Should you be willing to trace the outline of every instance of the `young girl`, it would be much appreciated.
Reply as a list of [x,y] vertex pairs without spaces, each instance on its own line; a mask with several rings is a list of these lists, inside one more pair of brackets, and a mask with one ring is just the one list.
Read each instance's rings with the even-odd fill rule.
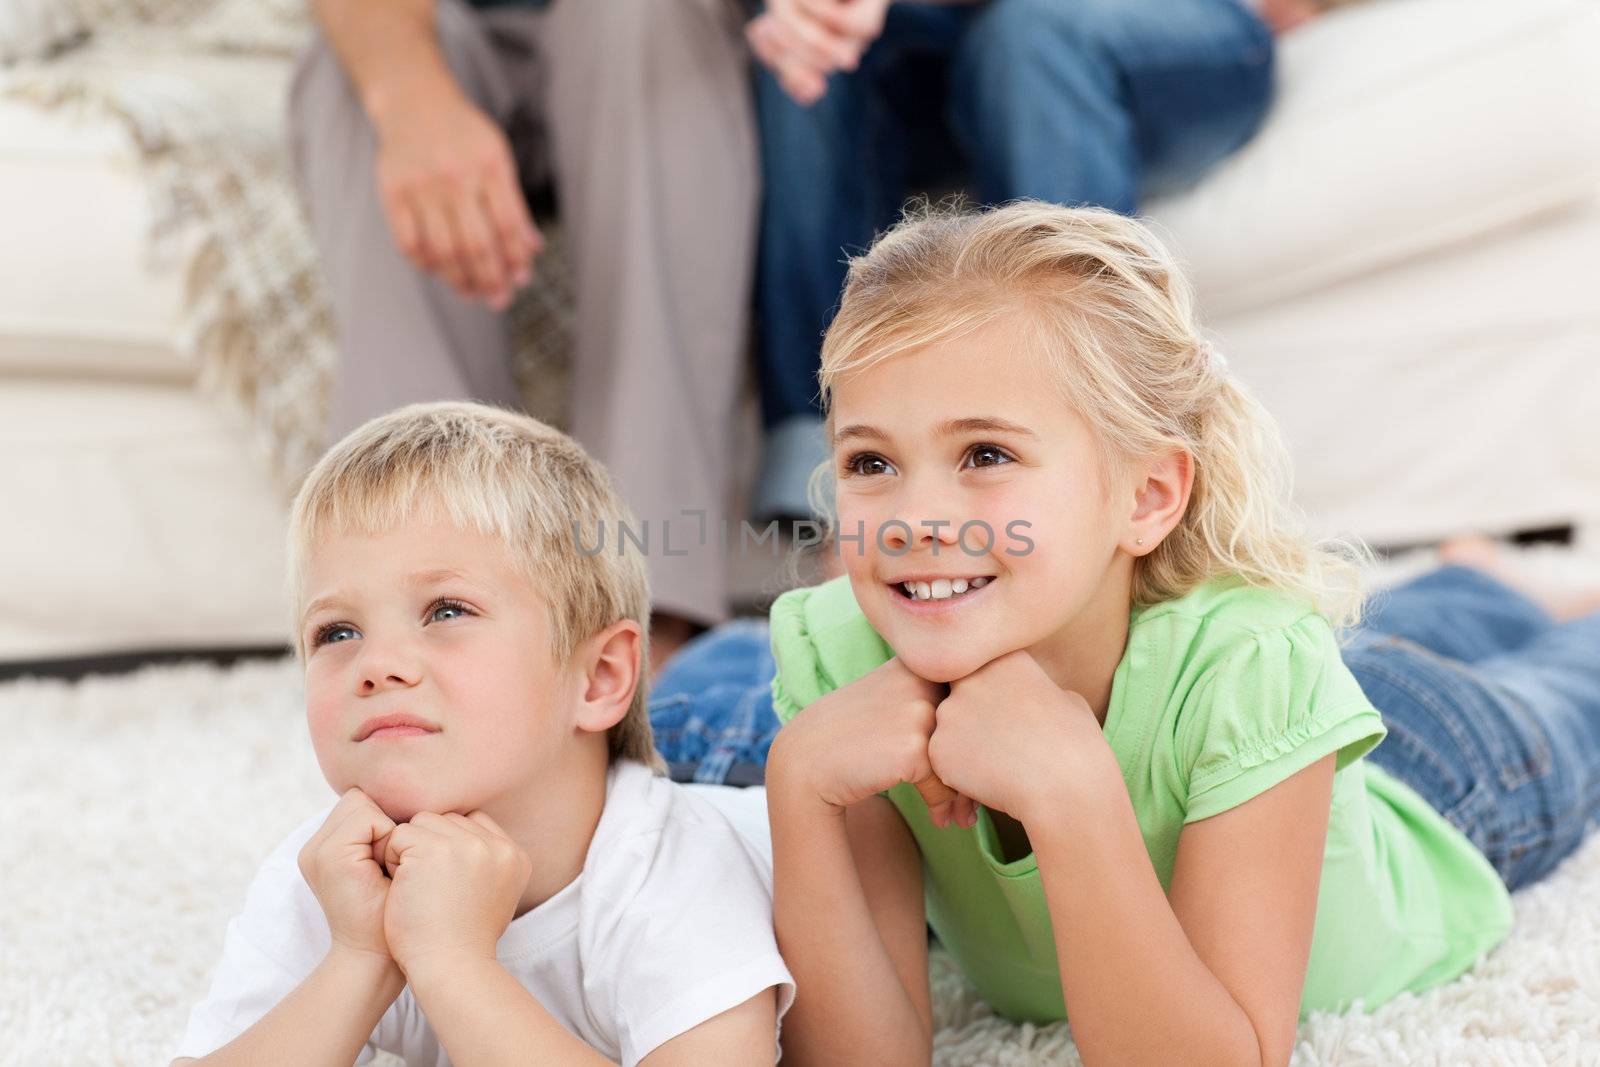
[[[1107,212],[1021,203],[975,214],[933,213],[904,222],[853,263],[840,311],[824,341],[822,374],[837,489],[834,528],[846,575],[781,597],[772,609],[773,705],[783,721],[767,763],[778,941],[800,989],[784,1028],[785,1063],[927,1064],[932,1032],[925,922],[997,1013],[1040,1023],[1067,1017],[1086,1064],[1286,1063],[1303,1013],[1379,1002],[1457,977],[1511,928],[1509,889],[1541,877],[1575,847],[1600,802],[1600,614],[1565,623],[1481,570],[1452,565],[1375,601],[1342,657],[1335,630],[1358,619],[1357,550],[1308,541],[1288,502],[1284,458],[1272,424],[1200,335],[1190,290],[1168,254],[1142,224]],[[684,660],[714,656],[715,638]]]

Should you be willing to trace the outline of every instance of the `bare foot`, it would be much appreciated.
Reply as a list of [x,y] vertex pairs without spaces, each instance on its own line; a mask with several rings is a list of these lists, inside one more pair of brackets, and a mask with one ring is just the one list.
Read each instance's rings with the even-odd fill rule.
[[1315,0],[1263,0],[1258,10],[1261,17],[1277,36],[1285,34],[1305,24],[1321,13],[1323,5]]
[[650,677],[653,682],[669,659],[686,643],[706,629],[704,625],[683,617],[671,614],[652,614],[650,637]]
[[1482,536],[1473,535],[1454,538],[1441,544],[1438,550],[1439,562],[1466,566],[1484,572],[1535,601],[1558,621],[1567,621],[1600,611],[1600,588],[1574,589],[1561,587],[1531,575],[1510,556],[1499,542]]

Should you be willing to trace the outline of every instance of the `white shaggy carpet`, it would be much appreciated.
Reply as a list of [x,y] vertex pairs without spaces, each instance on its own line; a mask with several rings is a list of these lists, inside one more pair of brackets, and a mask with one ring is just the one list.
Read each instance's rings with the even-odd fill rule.
[[[223,931],[261,857],[291,826],[332,797],[312,758],[303,723],[298,673],[291,661],[250,663],[227,670],[202,665],[150,668],[131,675],[65,682],[25,680],[0,686],[0,771],[5,803],[0,819],[0,1065],[164,1064],[219,952]],[[1466,978],[1422,996],[1402,998],[1369,1015],[1320,1016],[1303,1025],[1296,1065],[1484,1064],[1498,1067],[1600,1064],[1600,833],[1551,878],[1516,897],[1516,931]],[[947,962],[936,957],[934,977],[940,1027],[936,1059],[940,1065],[1078,1064],[1065,1027],[1018,1027],[991,1017]]]

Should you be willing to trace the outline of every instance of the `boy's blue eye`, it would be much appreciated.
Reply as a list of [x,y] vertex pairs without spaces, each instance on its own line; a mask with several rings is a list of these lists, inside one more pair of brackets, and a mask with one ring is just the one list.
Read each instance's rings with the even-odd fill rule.
[[312,642],[312,647],[318,647],[327,643],[333,643],[344,639],[334,636],[340,633],[345,632],[355,633],[354,627],[341,623],[327,624],[317,630]]
[[[344,623],[331,623],[318,628],[311,641],[312,648],[332,643],[341,643],[351,638],[338,636],[347,633],[355,636],[358,632],[354,627]],[[430,605],[427,615],[428,621],[446,621],[450,618],[473,614],[464,604],[453,600],[439,600]],[[446,612],[452,612],[456,615],[441,615]]]
[[452,611],[465,615],[469,613],[464,605],[455,601],[446,600],[437,602],[433,605],[430,611],[430,620],[438,618],[441,612]]

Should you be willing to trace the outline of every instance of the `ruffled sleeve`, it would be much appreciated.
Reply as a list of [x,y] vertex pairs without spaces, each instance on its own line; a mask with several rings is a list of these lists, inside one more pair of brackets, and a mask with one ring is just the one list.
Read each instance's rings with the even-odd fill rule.
[[1336,770],[1342,770],[1376,746],[1387,732],[1381,718],[1343,662],[1332,629],[1321,616],[1309,615],[1288,625],[1243,636],[1223,653],[1199,681],[1181,709],[1176,741],[1181,768],[1187,777],[1186,823],[1208,818],[1253,798],[1331,753],[1337,753]]
[[894,654],[871,626],[856,601],[846,575],[817,586],[791,590],[779,596],[770,610],[770,639],[776,670],[772,685],[773,705],[780,722],[785,723],[811,702],[873,670]]

